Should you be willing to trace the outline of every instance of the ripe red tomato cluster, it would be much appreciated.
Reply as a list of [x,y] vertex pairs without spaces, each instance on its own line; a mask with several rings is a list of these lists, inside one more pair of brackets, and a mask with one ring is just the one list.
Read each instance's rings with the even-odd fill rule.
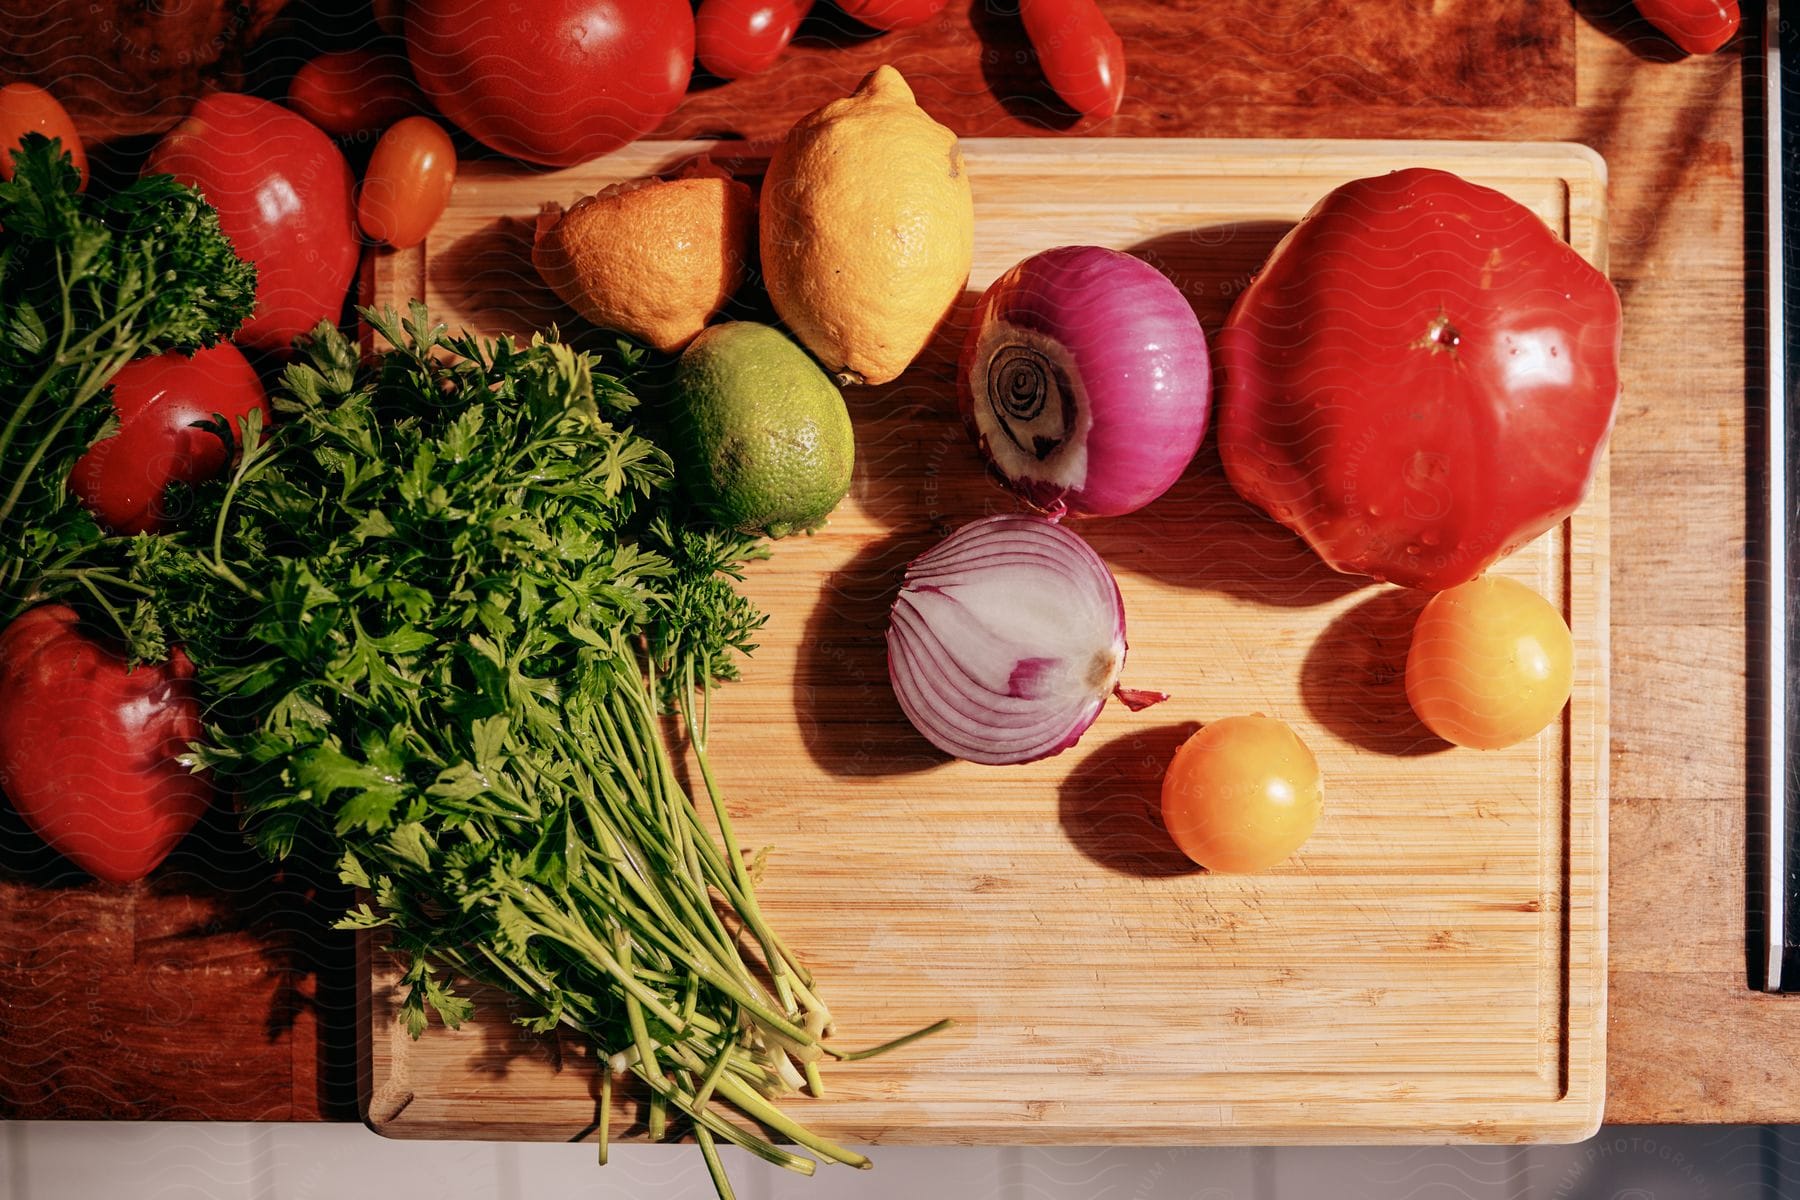
[[[672,113],[687,92],[696,56],[701,67],[720,78],[738,79],[768,70],[780,59],[815,0],[699,0],[698,8],[680,0],[538,0],[528,23],[506,8],[457,0],[413,0],[405,16],[408,56],[419,85],[440,111],[478,141],[509,156],[549,166],[568,166],[611,151],[642,136]],[[1123,45],[1093,0],[1023,0],[1020,17],[1053,88],[1080,114],[1101,120],[1116,111],[1124,91]],[[944,11],[948,0],[835,0],[844,15],[885,33],[926,24]],[[335,106],[320,102],[319,111],[335,118]],[[339,77],[336,64],[321,82]]]
[[[358,222],[369,237],[399,247],[421,242],[446,205],[457,160],[447,133],[429,117],[401,59],[358,53],[323,55],[297,72],[290,91],[290,107],[232,92],[208,95],[149,153],[145,172],[168,174],[202,192],[239,255],[257,267],[257,304],[235,339],[189,355],[169,353],[130,362],[109,383],[118,429],[89,448],[71,471],[69,486],[101,523],[120,535],[153,532],[180,522],[182,486],[213,478],[226,468],[249,413],[271,414],[257,370],[239,348],[280,357],[321,322],[337,322],[360,256]],[[158,865],[211,802],[212,784],[177,761],[203,730],[190,664],[176,646],[166,662],[129,668],[119,648],[90,634],[66,605],[34,607],[0,632],[0,780],[13,807],[46,842],[98,879],[120,883],[142,878]],[[65,109],[43,88],[17,83],[0,89],[0,178],[14,171],[10,148],[31,131],[58,138],[86,186],[85,149]],[[349,162],[332,139],[384,129],[364,173],[360,199]]]
[[[1122,99],[1125,75],[1123,45],[1094,0],[1020,0],[1020,17],[1050,85],[1071,107],[1084,116],[1102,120],[1116,112]],[[723,79],[735,79],[765,71],[777,61],[813,4],[813,0],[701,0],[696,16],[696,45],[700,66]],[[883,32],[925,24],[945,7],[946,0],[838,0],[839,9],[863,24]]]

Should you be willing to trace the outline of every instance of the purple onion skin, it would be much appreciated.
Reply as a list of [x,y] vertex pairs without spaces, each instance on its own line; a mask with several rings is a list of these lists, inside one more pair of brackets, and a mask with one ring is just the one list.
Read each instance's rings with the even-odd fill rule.
[[[1136,511],[1162,495],[1178,480],[1203,441],[1211,410],[1211,365],[1204,332],[1181,290],[1155,268],[1123,252],[1095,246],[1069,246],[1044,251],[1014,266],[983,294],[964,344],[958,371],[959,404],[966,424],[994,475],[1027,503],[1046,513],[1076,516],[1117,516]],[[1041,396],[1039,415],[1020,419]],[[1085,464],[1075,461],[1085,446]]]

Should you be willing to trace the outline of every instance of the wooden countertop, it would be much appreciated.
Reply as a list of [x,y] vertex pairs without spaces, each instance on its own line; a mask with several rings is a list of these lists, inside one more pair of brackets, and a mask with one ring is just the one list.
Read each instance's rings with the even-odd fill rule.
[[[1624,397],[1612,446],[1612,841],[1608,1121],[1617,1122],[1800,1121],[1800,1002],[1750,991],[1745,951],[1746,781],[1746,441],[1755,431],[1746,397],[1743,62],[1736,46],[1708,59],[1683,59],[1621,3],[1437,0],[1378,6],[1331,0],[1281,6],[1244,0],[1168,5],[1148,0],[1106,2],[1127,47],[1131,72],[1125,109],[1091,134],[1575,140],[1596,148],[1611,166],[1611,270],[1625,303]],[[225,814],[214,815],[151,880],[122,891],[91,884],[64,868],[0,806],[0,1116],[190,1119],[355,1119],[354,1000],[350,941],[328,929],[312,897],[330,873],[297,864],[279,873],[240,848]],[[850,34],[825,19],[767,77],[697,91],[657,135],[776,137],[799,114],[844,91],[884,60],[902,68],[926,109],[967,136],[1039,136],[1070,127],[1034,74],[1009,4],[956,0],[936,24],[879,38]]]

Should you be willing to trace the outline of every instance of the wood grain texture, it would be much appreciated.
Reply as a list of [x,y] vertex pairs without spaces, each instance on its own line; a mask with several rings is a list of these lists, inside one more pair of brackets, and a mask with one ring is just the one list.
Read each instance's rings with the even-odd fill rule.
[[[781,541],[747,586],[771,618],[742,679],[719,694],[711,754],[743,839],[775,848],[761,903],[819,978],[846,1041],[879,1040],[947,1014],[958,1027],[912,1052],[831,1069],[826,1099],[796,1101],[795,1114],[833,1137],[894,1142],[1143,1142],[1578,1139],[1598,1124],[1603,1091],[1608,529],[1605,479],[1573,520],[1509,559],[1502,568],[1559,602],[1577,636],[1579,679],[1564,723],[1502,754],[1453,750],[1424,732],[1404,702],[1399,675],[1421,595],[1339,576],[1231,491],[1209,452],[1166,497],[1140,514],[1081,526],[1120,579],[1133,649],[1126,679],[1176,696],[1146,713],[1109,712],[1073,751],[1041,763],[1002,770],[946,761],[912,731],[887,687],[883,628],[902,565],[950,527],[1017,505],[987,480],[954,408],[954,367],[972,298],[1021,257],[1057,245],[1089,241],[1141,253],[1176,281],[1212,331],[1275,240],[1326,191],[1348,178],[1433,163],[1513,194],[1592,259],[1605,258],[1604,165],[1584,147],[1517,144],[964,139],[976,208],[976,258],[965,303],[904,377],[887,387],[848,390],[859,460],[850,496],[818,535]],[[369,1120],[393,1136],[571,1138],[593,1120],[594,1067],[577,1044],[521,1041],[496,995],[476,1024],[413,1042],[395,1031],[394,960],[371,952]],[[422,249],[371,259],[370,287],[377,304],[423,299],[439,320],[491,334],[574,320],[537,282],[520,232],[545,199],[567,203],[619,180],[666,171],[710,148],[706,143],[647,144],[556,174],[486,166],[468,171]],[[1152,811],[1163,766],[1194,723],[1249,710],[1289,719],[1320,758],[1328,799],[1322,826],[1292,862],[1253,878],[1198,874],[1172,849]],[[714,160],[752,178],[763,161],[744,152]]]
[[[1382,48],[1414,31],[1480,23],[1457,3],[1357,4],[1351,20],[1334,0],[1101,0],[1126,37],[1131,70],[1123,110],[1104,126],[1079,128],[1035,79],[1020,30],[997,0],[958,0],[934,26],[876,38],[854,30],[819,5],[796,55],[765,76],[722,85],[706,79],[657,136],[742,132],[769,137],[885,60],[900,64],[934,116],[965,136],[1052,136],[1064,130],[1112,136],[1370,137],[1568,140],[1592,145],[1609,163],[1610,272],[1625,296],[1624,401],[1612,443],[1612,865],[1607,1118],[1612,1121],[1800,1121],[1800,1002],[1751,992],[1744,957],[1746,726],[1746,472],[1763,400],[1746,378],[1744,185],[1760,183],[1744,152],[1744,56],[1756,52],[1756,30],[1711,58],[1683,58],[1622,0],[1497,0],[1482,10],[1494,20],[1549,30],[1551,67],[1541,76],[1517,60],[1463,79],[1451,55],[1399,60]],[[106,889],[48,865],[0,804],[0,909],[33,915],[6,925],[7,967],[0,971],[0,1019],[86,1007],[92,995],[138,996],[154,982],[186,993],[230,1034],[218,1058],[195,1052],[214,1033],[161,1019],[123,998],[35,1043],[0,1037],[0,1115],[299,1119],[355,1115],[332,1095],[353,1077],[354,983],[347,944],[324,930],[303,889],[257,872],[220,875],[202,841],[185,869],[128,890]],[[148,956],[110,954],[101,972],[60,950],[76,927],[134,928],[138,914],[183,914],[198,895],[214,916],[184,929],[195,958],[155,965]],[[250,55],[250,88],[277,96],[299,57],[358,37],[350,0],[292,0],[304,33]],[[1269,20],[1315,21],[1310,59],[1274,39],[1241,36],[1228,56],[1207,42],[1220,29]],[[84,111],[76,115],[89,141],[143,128]],[[1362,98],[1304,82],[1333,68],[1368,83]],[[128,176],[137,165],[130,144],[99,147],[97,167]],[[241,914],[274,904],[306,914],[251,921]],[[57,1086],[73,1070],[104,1081],[92,1091]],[[117,1045],[130,1045],[135,1063],[109,1069]],[[274,1008],[296,1015],[256,1032]]]

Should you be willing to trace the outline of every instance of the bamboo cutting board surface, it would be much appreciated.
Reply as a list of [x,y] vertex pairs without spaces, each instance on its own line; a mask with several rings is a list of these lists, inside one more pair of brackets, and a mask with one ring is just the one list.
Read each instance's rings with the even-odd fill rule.
[[[1132,644],[1125,681],[1174,696],[1141,714],[1111,704],[1077,747],[1050,761],[1003,769],[947,761],[912,731],[887,687],[884,618],[905,562],[963,521],[1015,507],[985,476],[955,411],[953,365],[972,300],[1006,267],[1041,248],[1080,242],[1128,248],[1167,272],[1187,293],[1210,336],[1280,235],[1324,192],[1347,179],[1417,164],[1444,167],[1511,194],[1604,267],[1605,170],[1590,150],[1563,144],[1157,140],[979,139],[963,141],[976,202],[976,261],[963,306],[909,373],[887,388],[846,390],[859,454],[853,492],[820,535],[781,541],[747,586],[771,617],[742,681],[717,693],[712,756],[743,842],[771,848],[762,906],[814,971],[844,1046],[868,1045],[946,1015],[955,1028],[882,1059],[827,1067],[825,1098],[791,1097],[788,1111],[822,1133],[855,1142],[1125,1143],[1579,1140],[1599,1124],[1604,1091],[1608,497],[1605,469],[1580,513],[1497,567],[1557,601],[1576,635],[1576,680],[1565,716],[1537,739],[1499,753],[1447,748],[1415,722],[1400,674],[1421,595],[1340,576],[1230,490],[1210,443],[1173,491],[1141,513],[1078,526],[1118,575]],[[365,1114],[380,1133],[403,1137],[571,1139],[594,1127],[597,1066],[578,1038],[530,1036],[509,1023],[503,999],[477,991],[478,1021],[411,1041],[394,1023],[394,962],[365,943]],[[422,249],[373,256],[364,294],[378,304],[423,297],[438,320],[495,334],[557,323],[585,340],[580,323],[538,283],[529,263],[529,224],[542,200],[568,202],[617,180],[666,171],[702,152],[751,176],[763,160],[738,144],[645,143],[554,174],[467,163],[447,212]],[[1211,876],[1191,868],[1166,840],[1154,811],[1163,765],[1197,723],[1247,711],[1283,717],[1315,751],[1325,775],[1325,814],[1295,859],[1259,876]],[[613,1129],[642,1130],[636,1106],[621,1098]]]

